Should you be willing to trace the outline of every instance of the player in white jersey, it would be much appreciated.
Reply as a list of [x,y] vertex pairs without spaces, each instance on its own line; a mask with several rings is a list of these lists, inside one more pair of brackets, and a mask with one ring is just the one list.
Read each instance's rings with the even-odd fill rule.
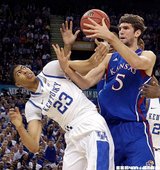
[[41,123],[42,115],[46,115],[50,118],[58,122],[59,124],[65,131],[66,148],[63,160],[63,170],[114,170],[114,147],[111,135],[107,125],[105,121],[102,116],[98,113],[94,104],[87,99],[87,98],[79,88],[65,76],[64,72],[61,69],[58,61],[52,61],[45,66],[42,71],[38,76],[35,76],[33,72],[28,68],[24,66],[20,65],[16,66],[13,71],[13,76],[15,83],[18,87],[23,87],[31,91],[31,96],[26,104],[25,110],[25,114],[28,124],[28,130],[25,129],[22,121],[22,117],[18,109],[19,108],[11,108],[9,112],[9,116],[12,122],[15,126],[19,134],[24,145],[33,153],[38,152],[39,148],[39,142],[42,130],[42,125]]
[[160,170],[160,98],[156,98],[152,99],[149,99],[149,107],[147,115],[147,118],[149,122],[151,135],[152,135],[153,149],[154,147],[155,158],[156,170]]

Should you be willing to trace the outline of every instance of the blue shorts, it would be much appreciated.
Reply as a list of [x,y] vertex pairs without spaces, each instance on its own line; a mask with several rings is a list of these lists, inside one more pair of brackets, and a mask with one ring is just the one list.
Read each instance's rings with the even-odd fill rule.
[[115,165],[118,166],[150,166],[150,164],[154,166],[154,164],[155,164],[151,137],[149,133],[149,127],[148,122],[128,122],[120,121],[122,122],[112,123],[108,123],[113,139],[115,146]]

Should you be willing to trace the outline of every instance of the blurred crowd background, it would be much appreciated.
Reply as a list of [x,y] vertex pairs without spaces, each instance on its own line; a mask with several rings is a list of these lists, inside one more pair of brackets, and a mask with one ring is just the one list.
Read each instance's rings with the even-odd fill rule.
[[[41,71],[44,65],[53,59],[51,51],[51,26],[50,15],[63,16],[64,20],[72,20],[74,24],[73,30],[75,31],[80,28],[79,24],[81,16],[89,9],[96,8],[103,10],[109,15],[111,21],[111,25],[117,26],[120,16],[125,13],[132,13],[140,15],[144,18],[147,29],[143,37],[145,44],[145,49],[154,51],[157,56],[156,64],[154,70],[154,74],[160,81],[160,11],[158,3],[158,0],[152,0],[152,2],[133,0],[129,1],[123,0],[119,1],[113,0],[109,2],[89,0],[87,2],[83,0],[53,1],[44,1],[40,0],[38,1],[2,0],[0,3],[0,86],[9,85],[13,85],[10,78],[10,70],[13,65],[18,64],[22,64],[29,67],[37,74]],[[23,116],[24,125],[26,125],[26,121],[24,115],[24,109],[26,100],[29,98],[29,93],[24,93],[22,89],[17,89],[15,93],[10,93],[10,91],[4,88],[0,88],[0,169],[33,169],[37,170],[42,169],[61,169],[62,165],[63,155],[65,147],[64,134],[63,130],[59,127],[57,123],[43,116],[43,131],[40,144],[41,148],[39,152],[35,154],[30,153],[22,144],[20,139],[14,127],[9,120],[7,114],[9,108],[11,107],[18,106]],[[77,40],[87,42],[93,41],[91,39],[87,39],[82,32],[78,36]]]

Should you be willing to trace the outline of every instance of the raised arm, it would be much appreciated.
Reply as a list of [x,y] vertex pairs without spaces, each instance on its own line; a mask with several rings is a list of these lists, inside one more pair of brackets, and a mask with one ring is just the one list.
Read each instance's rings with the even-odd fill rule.
[[11,108],[9,111],[9,115],[11,122],[15,125],[16,129],[17,130],[19,134],[23,144],[32,152],[35,153],[39,151],[39,142],[42,129],[42,126],[40,121],[38,120],[33,120],[28,123],[28,130],[26,130],[24,126],[22,121],[22,117],[20,113],[18,108],[17,107],[15,108]]
[[[79,73],[83,75],[85,75],[91,70],[99,65],[103,60],[106,56],[109,50],[109,46],[108,43],[101,42],[97,47],[96,46],[95,52],[89,59],[85,60],[76,60],[72,61],[68,59],[68,65],[74,70]],[[69,50],[67,54],[64,48],[65,56],[69,53]],[[52,46],[54,49],[54,44]]]
[[65,73],[69,76],[70,79],[82,89],[86,89],[93,86],[94,85],[98,83],[101,79],[103,75],[109,60],[109,56],[104,59],[99,65],[90,71],[84,76],[81,75],[76,72],[69,67],[68,59],[71,53],[71,52],[66,56],[65,56],[63,47],[60,49],[58,45],[54,46],[53,47],[55,51],[61,67]]
[[135,49],[130,48],[120,41],[119,38],[114,35],[107,27],[104,21],[104,18],[102,21],[102,26],[91,19],[89,18],[92,24],[83,24],[89,29],[82,30],[91,34],[86,37],[93,38],[100,38],[105,40],[110,43],[113,47],[133,68],[145,70],[149,71],[149,74],[151,74],[151,67],[152,69],[155,63],[156,57],[154,53],[150,51],[144,51],[141,56],[138,56],[134,51]]
[[68,24],[68,21],[64,21],[66,22],[62,23],[62,28],[61,26],[60,30],[64,44],[64,47],[65,55],[67,55],[71,49],[73,44],[74,44],[74,43],[76,39],[78,34],[79,34],[80,30],[77,30],[73,35],[73,23],[71,20]]
[[[98,66],[101,61],[103,60],[102,56],[104,56],[104,53],[109,50],[109,46],[108,43],[103,43],[105,42],[99,43],[96,39],[95,41],[97,45],[98,45],[96,49],[95,49],[96,51],[89,59],[85,60],[82,61],[82,60],[69,61],[69,64],[72,69],[75,70],[81,74],[85,75],[86,74],[92,69]],[[71,49],[75,41],[80,30],[77,30],[73,35],[73,23],[71,20],[69,24],[68,21],[65,21],[60,29],[61,34],[63,39],[64,45],[64,49],[65,55],[67,55]]]

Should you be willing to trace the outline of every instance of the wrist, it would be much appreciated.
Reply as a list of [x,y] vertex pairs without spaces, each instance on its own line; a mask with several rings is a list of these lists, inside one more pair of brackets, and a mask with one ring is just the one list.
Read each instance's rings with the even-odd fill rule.
[[110,43],[112,43],[114,41],[116,41],[114,40],[118,38],[115,36],[116,35],[111,32],[110,36],[106,39],[104,40]]
[[64,44],[64,48],[70,51],[72,47],[73,44]]
[[16,126],[16,130],[18,131],[24,128],[24,126],[22,122],[19,126]]
[[64,71],[64,73],[68,75],[71,70],[70,67],[66,67]]

